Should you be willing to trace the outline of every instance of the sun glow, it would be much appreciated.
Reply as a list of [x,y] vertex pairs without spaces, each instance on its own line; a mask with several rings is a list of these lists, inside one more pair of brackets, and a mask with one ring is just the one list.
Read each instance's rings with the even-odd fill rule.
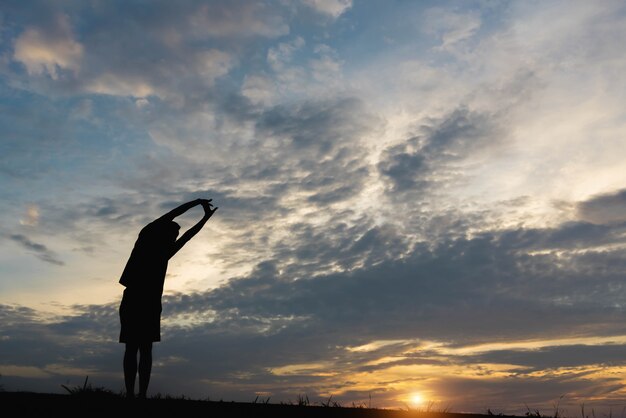
[[414,405],[420,405],[424,402],[424,398],[422,394],[417,392],[410,394],[409,398],[411,403]]

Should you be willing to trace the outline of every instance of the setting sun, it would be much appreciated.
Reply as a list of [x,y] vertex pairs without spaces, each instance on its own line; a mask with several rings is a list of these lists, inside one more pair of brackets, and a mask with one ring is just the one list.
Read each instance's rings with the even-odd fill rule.
[[424,399],[422,394],[415,392],[417,393],[412,393],[410,396],[410,400],[412,404],[416,405],[420,405],[423,403]]

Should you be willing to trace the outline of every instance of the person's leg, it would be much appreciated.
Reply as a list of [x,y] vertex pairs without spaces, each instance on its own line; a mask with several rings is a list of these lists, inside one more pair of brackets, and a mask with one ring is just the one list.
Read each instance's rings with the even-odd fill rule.
[[137,373],[137,353],[139,349],[138,344],[132,343],[126,343],[125,352],[123,362],[124,374],[127,397],[132,398],[134,397],[134,393],[135,381]]
[[147,391],[150,379],[152,363],[152,342],[140,344],[139,349],[140,353],[139,368],[139,395],[141,398],[145,398],[147,394]]

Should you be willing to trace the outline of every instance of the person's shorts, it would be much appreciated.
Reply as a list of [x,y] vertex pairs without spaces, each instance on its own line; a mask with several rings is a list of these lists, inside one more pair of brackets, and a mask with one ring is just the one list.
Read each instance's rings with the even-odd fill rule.
[[125,288],[119,310],[121,326],[119,341],[121,343],[136,343],[155,342],[160,341],[160,318],[162,309],[161,304],[161,298],[153,295],[147,296],[142,292]]

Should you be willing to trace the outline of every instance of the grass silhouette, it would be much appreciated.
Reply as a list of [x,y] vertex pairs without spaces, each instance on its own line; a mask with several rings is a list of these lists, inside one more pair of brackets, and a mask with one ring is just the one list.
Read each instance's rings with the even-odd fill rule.
[[[158,393],[146,399],[127,399],[122,391],[118,393],[103,387],[94,387],[87,376],[82,385],[71,387],[61,385],[68,394],[53,394],[25,392],[9,392],[0,390],[0,403],[5,406],[5,410],[18,410],[23,416],[88,416],[92,414],[96,416],[134,412],[159,416],[170,414],[190,416],[201,415],[212,415],[221,417],[242,416],[267,417],[305,417],[372,418],[465,418],[516,417],[493,412],[490,408],[483,414],[457,413],[451,412],[449,408],[436,408],[435,402],[430,402],[421,408],[410,408],[407,404],[406,409],[398,410],[371,408],[371,398],[369,405],[364,403],[344,406],[331,395],[325,400],[318,402],[311,402],[307,394],[299,394],[295,401],[281,402],[277,404],[270,404],[270,397],[262,398],[258,396],[251,402],[241,402],[211,401],[208,397],[204,400],[194,400],[184,395],[175,397]],[[537,410],[526,406],[525,418],[568,418],[560,407],[561,396],[553,406],[553,413],[546,415]],[[595,412],[592,408],[590,417],[582,404],[580,418],[596,418]],[[611,413],[607,418],[613,418]]]
[[121,396],[121,394],[115,394],[113,391],[103,387],[92,387],[91,383],[88,383],[89,376],[86,376],[83,386],[76,386],[72,388],[62,384],[61,386],[71,395],[78,396],[116,396]]
[[343,418],[407,418],[411,417],[430,418],[475,418],[488,416],[483,414],[462,414],[411,409],[403,410],[377,409],[368,407],[365,403],[358,405],[344,406],[331,395],[326,399],[319,402],[311,402],[307,394],[299,394],[295,400],[271,405],[269,397],[263,399],[258,396],[251,402],[232,402],[204,400],[194,400],[185,396],[174,397],[158,393],[146,399],[128,399],[123,392],[116,393],[103,387],[92,386],[87,375],[82,385],[71,387],[61,384],[67,394],[53,394],[25,392],[0,392],[0,402],[8,410],[18,410],[23,416],[80,416],[135,413],[144,414],[186,416],[212,415],[222,417],[234,417],[247,416],[262,417]]

